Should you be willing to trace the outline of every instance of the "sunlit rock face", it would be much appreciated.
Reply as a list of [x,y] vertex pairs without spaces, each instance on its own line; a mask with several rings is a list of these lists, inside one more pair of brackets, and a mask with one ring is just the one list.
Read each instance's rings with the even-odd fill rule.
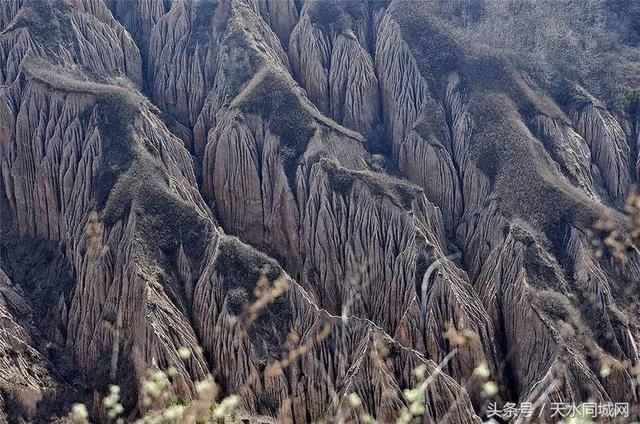
[[[608,26],[603,33],[579,20],[570,29],[575,43],[557,48],[555,31],[543,31],[539,21],[556,22],[543,6],[500,6],[494,2],[314,0],[8,0],[0,4],[0,421],[49,422],[66,415],[74,402],[85,403],[94,422],[108,420],[101,399],[117,383],[127,422],[145,412],[143,383],[149,372],[172,369],[171,393],[187,403],[197,395],[196,383],[212,376],[223,395],[238,394],[240,416],[268,422],[359,422],[366,413],[383,422],[396,422],[416,400],[409,390],[426,379],[418,422],[482,423],[489,404],[530,403],[543,416],[542,404],[629,403],[631,416],[638,415],[638,371],[640,258],[634,245],[626,246],[623,262],[606,249],[595,248],[591,229],[606,217],[613,229],[625,225],[624,205],[638,179],[640,119],[639,69],[628,57],[639,54],[635,4],[559,5],[556,15],[575,13]],[[508,25],[512,16],[526,16],[521,25],[539,33],[533,58]],[[591,68],[613,54],[610,76],[596,78]],[[581,39],[601,42],[588,50]]]

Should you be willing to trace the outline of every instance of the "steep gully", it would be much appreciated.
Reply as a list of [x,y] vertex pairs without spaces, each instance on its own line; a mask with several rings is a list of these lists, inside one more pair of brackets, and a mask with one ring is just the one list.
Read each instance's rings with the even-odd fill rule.
[[[472,335],[436,379],[425,420],[474,421],[487,404],[474,384],[473,370],[485,362],[499,380],[502,399],[535,403],[542,388],[553,387],[546,399],[562,401],[637,401],[638,392],[629,368],[638,362],[635,302],[626,289],[637,285],[638,259],[635,250],[625,265],[594,256],[585,230],[612,205],[621,205],[636,178],[624,123],[578,86],[574,105],[561,110],[543,91],[505,60],[467,51],[430,19],[401,6],[336,3],[322,8],[312,2],[300,9],[292,2],[144,2],[125,10],[95,0],[51,9],[60,25],[55,43],[37,31],[38,18],[49,11],[15,1],[2,12],[2,121],[2,205],[8,231],[30,246],[48,239],[69,263],[73,289],[53,293],[51,321],[61,328],[54,343],[83,371],[82,382],[98,389],[108,378],[99,359],[116,343],[120,346],[117,372],[129,406],[136,405],[136,378],[147,366],[179,365],[181,383],[174,388],[188,397],[196,381],[211,372],[227,391],[240,393],[247,412],[302,422],[351,413],[343,395],[356,391],[374,415],[392,420],[405,402],[401,389],[411,385],[411,369],[424,362],[431,372],[454,346],[446,327]],[[287,293],[252,327],[234,318],[251,297],[262,270],[277,281],[281,266],[294,278]],[[331,330],[326,341],[312,344],[309,354],[274,376],[264,371],[279,356],[290,328],[305,342],[327,324]],[[28,300],[21,273],[27,267],[3,257],[14,268],[2,282],[9,316]],[[30,375],[39,371],[13,365],[4,364],[40,397],[56,384]],[[21,342],[47,367],[50,362],[26,335]],[[279,264],[224,233],[228,232],[279,260]],[[196,352],[188,362],[176,355],[180,345]],[[462,259],[453,263],[446,255],[458,250]],[[604,378],[599,372],[603,362],[613,371]],[[36,330],[12,317],[32,337]],[[390,351],[384,361],[376,361],[379,350]],[[413,183],[387,175],[395,171]],[[153,104],[136,92],[144,88]]]

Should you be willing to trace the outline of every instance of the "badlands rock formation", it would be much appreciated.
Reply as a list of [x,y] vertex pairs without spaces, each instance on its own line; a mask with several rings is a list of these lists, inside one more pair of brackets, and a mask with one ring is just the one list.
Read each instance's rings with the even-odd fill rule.
[[[94,422],[109,422],[100,401],[112,383],[119,384],[127,422],[143,412],[142,383],[149,371],[175,369],[171,390],[187,402],[195,396],[195,383],[212,375],[224,394],[239,394],[242,415],[275,422],[360,421],[360,414],[347,400],[352,392],[361,397],[364,411],[382,422],[394,422],[411,402],[404,390],[419,384],[413,370],[424,365],[428,382],[421,422],[479,423],[486,419],[488,403],[530,402],[539,416],[550,418],[549,403],[627,402],[631,417],[639,416],[640,254],[629,245],[621,262],[611,251],[594,249],[591,230],[602,218],[624,227],[623,206],[639,176],[640,112],[630,96],[626,109],[571,75],[549,84],[509,52],[470,40],[429,1],[161,0],[3,0],[0,10],[0,421],[49,422],[66,414],[73,402],[85,403]],[[562,98],[551,86],[563,82]],[[298,346],[305,353],[287,360]]]

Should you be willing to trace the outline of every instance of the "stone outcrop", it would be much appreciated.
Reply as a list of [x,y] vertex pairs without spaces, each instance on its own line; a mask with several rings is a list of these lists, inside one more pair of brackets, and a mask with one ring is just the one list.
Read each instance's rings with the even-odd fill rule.
[[[294,75],[305,88],[311,101],[325,114],[344,126],[360,132],[372,142],[377,141],[375,131],[380,129],[379,124],[380,117],[378,83],[372,58],[369,54],[371,25],[367,3],[349,4],[334,1],[333,10],[328,10],[323,2],[307,2],[303,11],[302,17],[291,36],[289,50]],[[375,148],[380,148],[379,144],[371,146]]]
[[18,414],[28,418],[35,416],[38,402],[56,390],[55,380],[51,377],[47,361],[39,351],[33,339],[37,334],[29,317],[35,314],[20,292],[20,288],[13,285],[4,272],[0,269],[0,315],[3,325],[0,335],[0,366],[2,373],[0,380],[0,388],[2,392],[0,399],[1,410],[0,419],[6,422],[8,414]]
[[[128,420],[144,410],[140,385],[149,370],[176,369],[171,389],[185,401],[194,397],[195,383],[211,375],[225,394],[238,393],[243,414],[267,420],[298,422],[361,420],[348,395],[357,393],[365,411],[383,422],[394,422],[411,402],[404,390],[419,384],[412,370],[423,365],[428,380],[422,422],[481,423],[489,402],[529,402],[537,407],[552,402],[628,402],[637,415],[639,343],[637,290],[640,254],[630,246],[622,264],[609,252],[594,252],[590,230],[602,217],[623,224],[622,207],[637,178],[637,125],[573,82],[568,99],[560,104],[510,56],[464,41],[417,2],[229,0],[130,1],[85,0],[13,1],[0,6],[0,419],[47,419],[64,414],[73,401],[86,402],[96,420],[106,419],[99,400],[113,381],[120,385]],[[487,393],[485,382],[495,382],[495,393]]]

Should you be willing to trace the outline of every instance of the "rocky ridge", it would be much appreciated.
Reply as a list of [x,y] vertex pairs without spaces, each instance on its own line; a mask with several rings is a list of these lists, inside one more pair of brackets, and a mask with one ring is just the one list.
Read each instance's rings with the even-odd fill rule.
[[[393,422],[408,402],[402,390],[416,384],[411,371],[422,363],[434,380],[427,393],[424,422],[481,422],[488,401],[474,371],[485,364],[498,386],[498,402],[630,402],[634,414],[639,394],[633,368],[638,362],[637,292],[639,257],[634,248],[623,265],[593,251],[588,231],[603,215],[616,218],[636,179],[637,125],[572,81],[569,101],[559,102],[509,57],[488,49],[465,45],[420,3],[251,1],[137,1],[134,8],[100,0],[36,2],[13,0],[0,7],[0,210],[1,214],[0,308],[3,318],[0,366],[8,379],[0,379],[0,404],[8,420],[20,416],[38,419],[61,413],[74,401],[87,402],[98,421],[106,419],[98,401],[110,380],[119,382],[130,418],[141,409],[140,382],[148,369],[178,369],[172,389],[186,400],[194,394],[194,383],[211,374],[226,393],[239,393],[243,411],[266,420],[305,422],[340,418],[358,420],[346,398],[355,391],[368,411],[383,422]],[[284,281],[289,288],[248,323],[242,311],[254,301],[258,282],[273,288]],[[292,341],[306,347],[306,354],[284,367],[278,367]],[[28,261],[21,252],[39,252],[40,261]],[[194,353],[187,360],[178,355],[180,346]]]

